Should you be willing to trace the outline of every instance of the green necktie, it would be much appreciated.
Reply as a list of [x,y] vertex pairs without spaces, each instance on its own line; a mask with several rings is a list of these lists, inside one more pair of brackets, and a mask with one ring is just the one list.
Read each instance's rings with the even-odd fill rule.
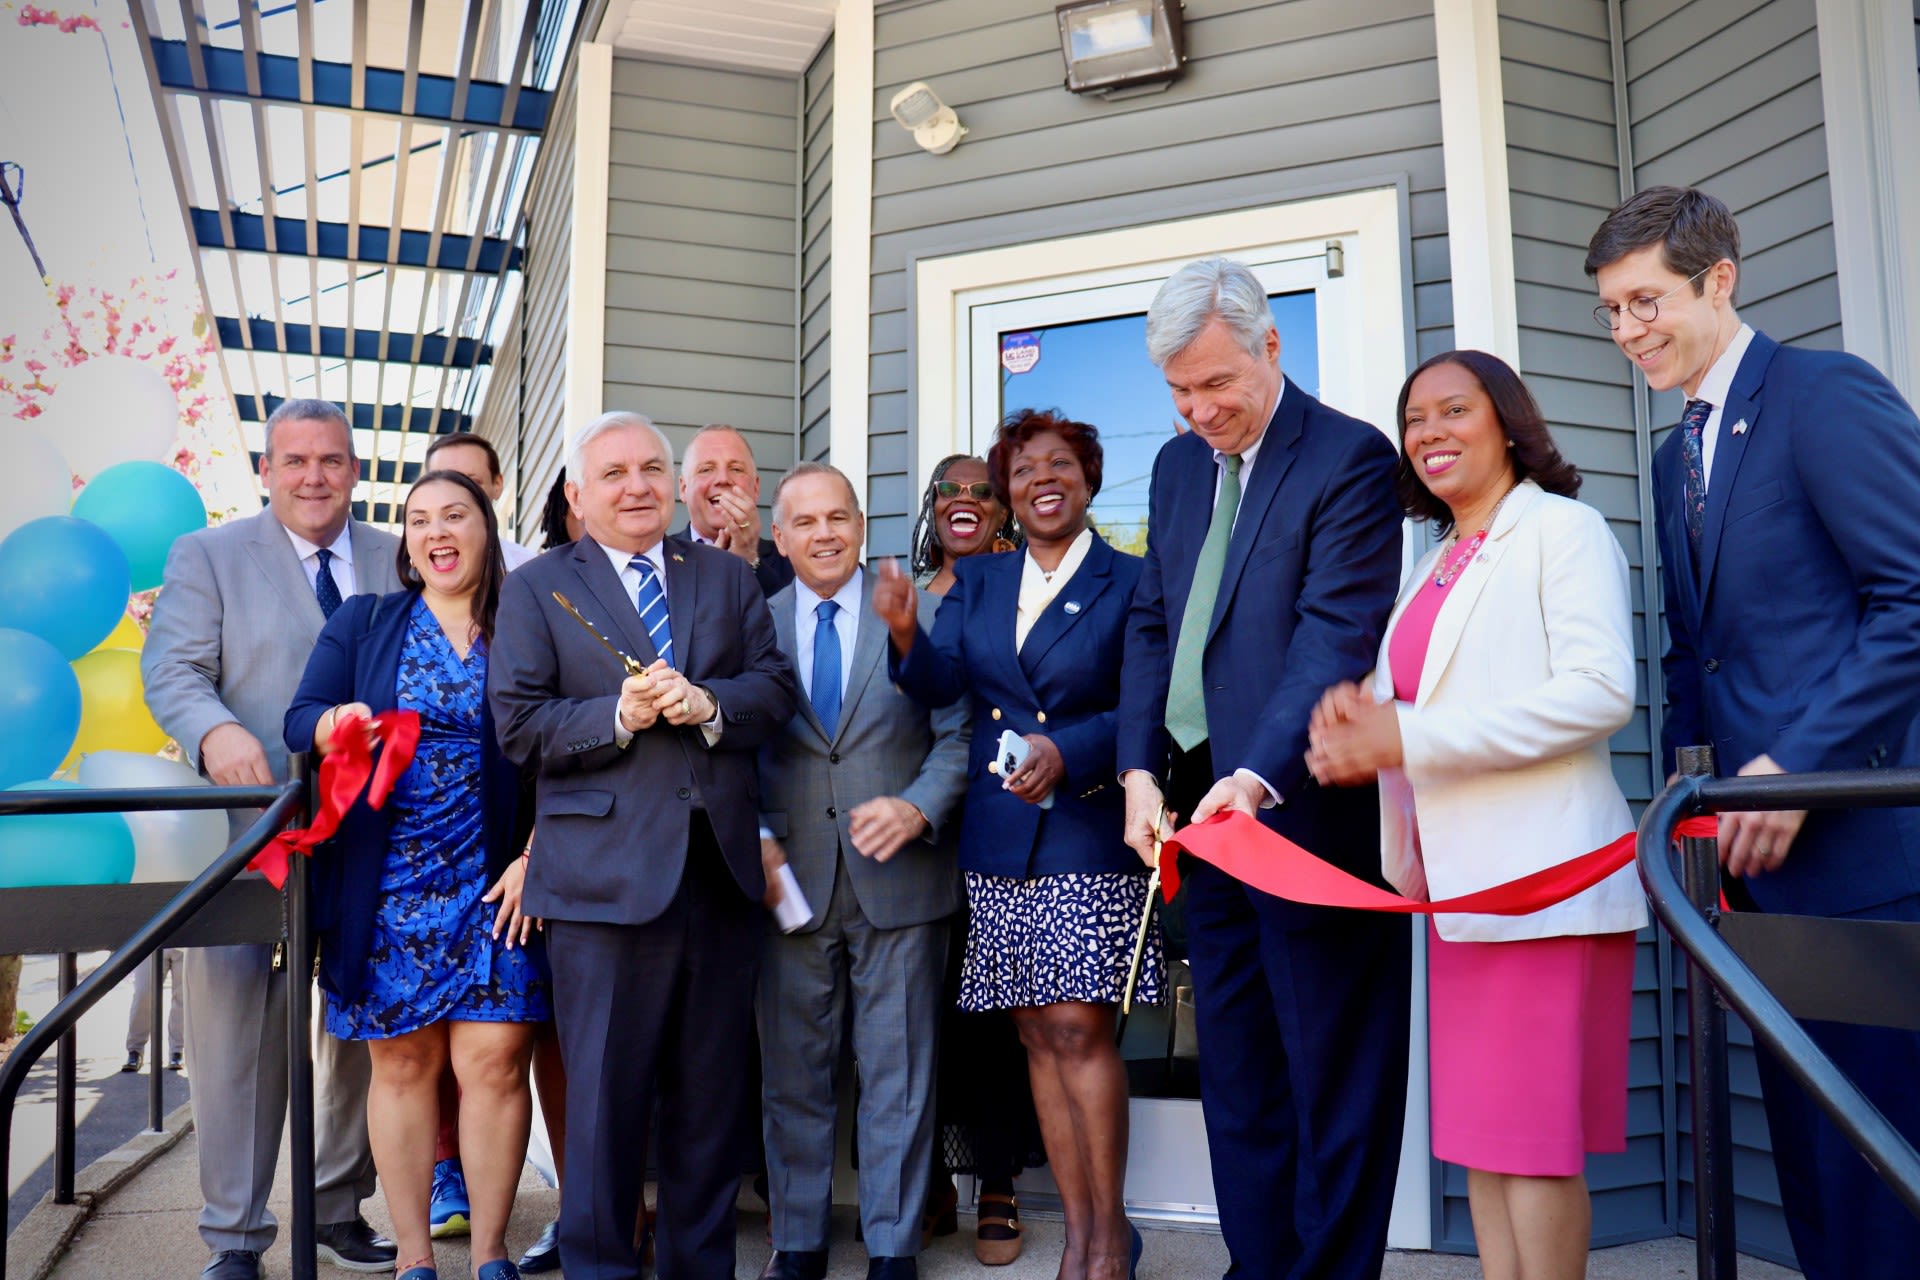
[[1166,710],[1166,727],[1182,751],[1189,751],[1208,738],[1203,680],[1204,652],[1225,566],[1229,542],[1241,494],[1239,475],[1243,460],[1235,454],[1223,457],[1223,469],[1209,527],[1195,564],[1194,574],[1175,646]]

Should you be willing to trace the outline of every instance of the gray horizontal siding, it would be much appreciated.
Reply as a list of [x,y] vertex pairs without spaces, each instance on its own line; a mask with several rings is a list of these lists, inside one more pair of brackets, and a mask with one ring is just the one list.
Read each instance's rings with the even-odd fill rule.
[[830,452],[830,394],[832,166],[834,44],[830,39],[804,74],[802,88],[801,224],[799,230],[799,274],[800,302],[797,347],[799,364],[798,457],[809,460],[824,460]]
[[[519,381],[520,413],[517,479],[522,497],[514,513],[519,539],[524,542],[536,535],[545,493],[562,466],[566,425],[566,369],[569,356],[568,303],[572,286],[571,266],[576,148],[576,59],[561,84],[527,196],[527,225],[523,289],[521,356],[519,368],[509,371]],[[496,375],[491,400],[507,387],[507,379]]]
[[[1837,348],[1841,333],[1814,0],[1623,0],[1622,13],[1636,189],[1662,183],[1700,185],[1728,203],[1741,224],[1742,259],[1737,298],[1742,318],[1782,341]],[[1793,1254],[1782,1219],[1749,1035],[1735,1017],[1730,1072],[1734,1095],[1735,1183],[1740,1248],[1788,1263]],[[1693,1231],[1685,992],[1674,995],[1678,1218],[1682,1231]],[[1677,390],[1652,397],[1657,440],[1680,413],[1681,395]],[[1685,967],[1674,965],[1676,984]]]
[[[1289,194],[1406,176],[1411,190],[1416,330],[1422,355],[1451,345],[1451,307],[1431,0],[1299,0],[1282,6],[1239,0],[1189,0],[1185,10],[1189,72],[1166,93],[1115,102],[1063,93],[1057,31],[1051,8],[1017,0],[933,0],[876,14],[869,450],[871,535],[876,554],[904,554],[921,471],[934,460],[914,458],[908,416],[908,263],[915,257],[975,245],[1044,239],[1183,216],[1202,208],[1254,207],[1284,201]],[[946,157],[925,154],[887,117],[886,104],[903,84],[919,79],[932,81],[970,131],[964,142]]]
[[752,447],[763,478],[763,502],[793,459],[794,433],[797,144],[797,94],[793,79],[619,57],[614,60],[609,183],[605,404],[646,413],[667,431],[679,451],[699,426],[722,420],[740,428]]

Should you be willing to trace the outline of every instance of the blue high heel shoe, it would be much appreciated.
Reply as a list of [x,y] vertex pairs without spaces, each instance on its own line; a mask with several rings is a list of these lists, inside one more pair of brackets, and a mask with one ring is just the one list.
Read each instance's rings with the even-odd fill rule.
[[1143,1240],[1136,1226],[1129,1222],[1130,1240],[1129,1270],[1128,1274],[1129,1280],[1136,1280],[1137,1267],[1143,1253]]

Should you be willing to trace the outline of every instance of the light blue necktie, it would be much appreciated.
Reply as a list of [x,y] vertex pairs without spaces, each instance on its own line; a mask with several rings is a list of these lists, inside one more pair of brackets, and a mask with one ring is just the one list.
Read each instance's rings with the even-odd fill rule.
[[841,650],[835,619],[839,607],[834,600],[823,600],[816,608],[817,624],[814,643],[810,700],[822,725],[830,738],[835,734],[842,703]]
[[667,601],[663,585],[653,563],[644,556],[634,556],[629,563],[640,575],[636,603],[639,615],[658,656],[671,667],[675,666]]

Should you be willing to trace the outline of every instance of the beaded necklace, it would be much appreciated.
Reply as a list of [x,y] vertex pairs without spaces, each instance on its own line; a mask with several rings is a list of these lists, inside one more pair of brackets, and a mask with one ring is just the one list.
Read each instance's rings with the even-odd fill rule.
[[1463,545],[1459,544],[1459,535],[1457,531],[1440,557],[1434,578],[1434,585],[1442,590],[1457,578],[1467,564],[1471,562],[1482,546],[1504,503],[1516,487],[1517,483],[1503,494],[1487,517],[1484,526]]

